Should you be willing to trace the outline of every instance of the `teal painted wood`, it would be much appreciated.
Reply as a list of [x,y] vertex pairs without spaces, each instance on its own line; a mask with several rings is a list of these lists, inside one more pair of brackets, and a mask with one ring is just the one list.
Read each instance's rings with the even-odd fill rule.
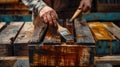
[[[120,55],[120,41],[116,41],[116,40],[111,42],[109,41],[101,40],[103,41],[97,41],[96,44],[96,55],[98,56],[111,55],[109,54],[116,55]],[[112,48],[110,48],[110,46],[112,43]],[[111,49],[112,49],[112,50],[111,51]]]
[[91,14],[87,14],[83,15],[83,19],[84,18],[88,21],[120,21],[120,13],[89,13]]
[[[120,13],[91,13],[89,14],[84,14],[83,17],[84,18],[88,21],[120,21]],[[24,22],[28,21],[32,21],[32,17],[30,13],[29,15],[0,15],[0,21],[2,22],[6,22],[19,21],[26,21]]]
[[0,15],[0,22],[15,22],[13,21],[22,22],[20,21],[24,22],[22,21],[27,22],[32,21],[31,17],[32,19],[32,16],[30,15]]

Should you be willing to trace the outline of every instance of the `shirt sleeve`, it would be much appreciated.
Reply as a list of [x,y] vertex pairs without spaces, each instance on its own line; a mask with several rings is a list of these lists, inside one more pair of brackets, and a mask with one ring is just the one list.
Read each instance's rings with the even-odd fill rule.
[[46,6],[45,2],[42,0],[22,0],[22,1],[25,5],[26,6],[27,6],[30,11],[34,11],[38,13],[39,13],[40,10],[45,6]]

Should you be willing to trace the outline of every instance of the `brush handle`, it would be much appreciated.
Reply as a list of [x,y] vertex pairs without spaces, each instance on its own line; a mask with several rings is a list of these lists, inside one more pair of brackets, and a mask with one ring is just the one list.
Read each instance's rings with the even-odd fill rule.
[[70,20],[71,23],[82,11],[81,7],[80,9],[79,7],[75,12],[71,19]]

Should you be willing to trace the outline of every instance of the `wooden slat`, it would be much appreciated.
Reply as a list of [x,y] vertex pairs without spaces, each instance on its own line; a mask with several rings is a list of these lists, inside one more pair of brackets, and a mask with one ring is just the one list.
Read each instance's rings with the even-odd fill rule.
[[85,20],[84,19],[80,20],[82,19],[77,19],[74,21],[75,29],[76,42],[79,43],[85,44],[86,43],[90,45],[90,44],[94,45],[95,42],[91,32]]
[[95,58],[95,63],[110,63],[114,65],[119,65],[120,63],[120,56],[105,56],[101,57],[95,57],[94,60]]
[[6,23],[4,22],[0,22],[0,31],[1,29]]
[[[87,66],[92,64],[92,62],[91,62],[93,58],[91,55],[90,50],[91,52],[91,48],[86,47],[77,45],[78,46],[53,46],[55,45],[51,46],[47,46],[43,45],[45,46],[31,46],[29,47],[31,52],[30,55],[31,56],[29,60],[30,60],[30,65],[33,66],[63,66],[72,67],[70,66],[74,67],[78,67],[80,66],[83,67],[81,66],[85,67],[83,66],[87,67]],[[91,64],[89,64],[90,62]]]
[[[17,67],[13,65],[21,66],[22,66],[22,67],[26,65],[27,64],[25,64],[23,63],[27,63],[29,62],[28,57],[22,56],[19,57],[15,56],[11,56],[3,57],[4,56],[0,57],[0,67]],[[27,66],[28,65],[29,65],[28,63]]]
[[30,41],[31,44],[29,45],[33,44],[35,44],[39,43],[40,44],[41,43],[46,32],[47,26],[47,25],[40,21],[39,18],[35,18],[37,19],[34,21],[39,23],[35,29],[34,30],[32,37]]
[[110,33],[103,25],[102,23],[98,22],[89,22],[89,24],[88,22],[89,26],[91,29],[95,38],[95,40],[114,40],[115,39]]
[[108,31],[109,31],[120,40],[120,28],[115,25],[114,23],[110,22],[104,22],[103,24]]
[[22,28],[19,34],[14,42],[14,44],[19,43],[28,43],[30,40],[31,39],[34,28],[34,26],[32,22],[26,22]]
[[22,26],[23,24],[23,22],[11,22],[10,25],[7,26],[0,34],[0,44],[11,44],[14,40],[15,39],[18,32]]
[[32,22],[25,22],[25,23],[20,32],[18,36],[14,42],[14,56],[28,56],[28,43],[30,40],[31,39],[34,28],[34,26]]

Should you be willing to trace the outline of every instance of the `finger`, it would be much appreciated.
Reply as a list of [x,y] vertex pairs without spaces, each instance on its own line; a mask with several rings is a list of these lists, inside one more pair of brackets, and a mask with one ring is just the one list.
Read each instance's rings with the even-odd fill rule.
[[54,11],[51,12],[52,19],[57,19],[58,18],[56,12]]
[[84,4],[83,11],[84,12],[86,12],[88,7],[85,5]]
[[84,4],[83,1],[81,1],[79,7],[79,8],[83,8]]
[[89,6],[85,5],[83,8],[83,11],[86,12],[89,10]]
[[58,22],[57,22],[56,18],[57,20],[57,14],[53,12],[51,12],[52,21],[53,21],[55,27],[56,27]]
[[51,26],[53,25],[52,21],[52,17],[50,16],[50,12],[48,12],[47,15],[47,19],[49,23],[50,27]]
[[58,22],[56,21],[58,20],[53,20],[54,24],[55,28],[56,27]]
[[43,16],[43,19],[46,24],[48,22],[46,14]]

